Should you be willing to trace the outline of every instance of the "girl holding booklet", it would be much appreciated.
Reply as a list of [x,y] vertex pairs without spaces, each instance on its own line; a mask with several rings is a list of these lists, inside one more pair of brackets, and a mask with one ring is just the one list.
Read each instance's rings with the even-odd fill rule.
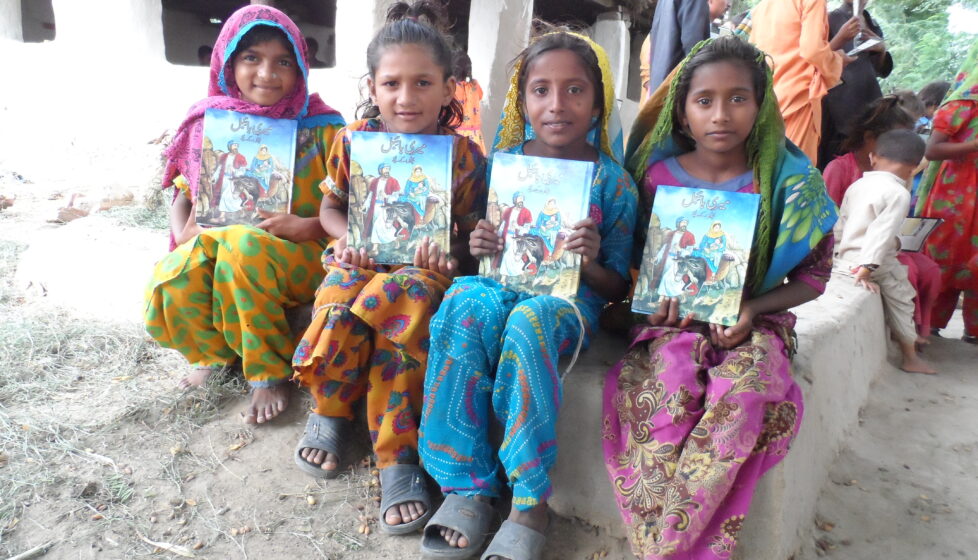
[[[457,277],[431,322],[432,346],[425,383],[425,404],[422,416],[420,452],[427,470],[448,496],[426,528],[421,550],[424,557],[467,558],[479,552],[495,513],[489,502],[500,495],[499,469],[503,469],[513,490],[513,509],[482,558],[540,559],[547,522],[547,500],[552,492],[549,472],[556,458],[556,421],[561,399],[561,378],[557,367],[558,357],[585,346],[604,304],[624,298],[628,288],[628,270],[636,211],[636,192],[632,180],[616,161],[622,150],[609,132],[615,100],[613,81],[605,52],[588,38],[561,30],[538,37],[517,58],[494,148],[507,153],[595,162],[588,217],[574,224],[565,248],[582,256],[580,288],[574,297],[534,296],[514,291],[485,276]],[[487,220],[480,220],[470,239],[471,254],[477,257],[489,257],[503,251],[503,241]],[[494,417],[504,424],[504,440],[498,451],[491,445],[489,429]]]
[[[174,187],[171,209],[171,253],[158,263],[147,290],[146,329],[161,345],[181,352],[198,369],[180,382],[182,387],[201,385],[211,373],[239,359],[245,377],[252,389],[251,403],[245,417],[247,422],[264,423],[282,412],[288,404],[290,362],[295,346],[284,315],[285,308],[311,301],[323,275],[317,259],[325,244],[325,234],[315,214],[322,197],[317,186],[326,175],[326,158],[336,133],[345,124],[341,115],[307,90],[307,57],[305,43],[297,26],[283,13],[271,7],[254,5],[238,10],[225,22],[212,53],[208,97],[193,105],[165,154],[164,188]],[[298,120],[298,136],[290,214],[262,214],[265,219],[254,227],[242,225],[205,229],[196,224],[198,186],[207,179],[202,163],[204,110],[220,109],[272,118]],[[231,181],[225,179],[224,189],[232,190]]]
[[[368,425],[380,474],[382,490],[380,526],[386,533],[407,534],[417,530],[431,516],[430,499],[418,458],[418,423],[429,342],[428,323],[455,274],[474,273],[476,269],[467,247],[469,234],[486,209],[485,160],[475,143],[453,131],[460,121],[460,110],[453,98],[452,53],[446,40],[432,24],[441,19],[437,7],[423,0],[410,5],[399,1],[389,8],[386,24],[370,42],[367,52],[369,103],[380,117],[359,120],[342,129],[328,159],[328,178],[322,182],[323,198],[320,216],[322,227],[336,240],[322,256],[326,275],[317,293],[312,320],[292,358],[296,381],[309,388],[316,402],[295,452],[295,462],[306,474],[331,479],[339,474],[357,402],[365,398]],[[451,207],[453,234],[450,248],[425,241],[416,248],[412,265],[396,269],[375,265],[364,247],[347,246],[348,210],[351,181],[351,141],[354,131],[449,135],[453,140]]]
[[733,327],[692,322],[695,317],[678,317],[678,300],[668,297],[644,325],[636,327],[630,351],[608,373],[605,386],[603,436],[606,464],[634,553],[644,559],[730,557],[759,477],[784,457],[802,419],[802,394],[790,374],[790,358],[794,350],[794,316],[786,310],[818,297],[830,276],[835,206],[827,196],[820,176],[803,152],[786,140],[764,53],[735,36],[701,42],[643,106],[630,137],[628,167],[640,184],[646,226],[658,185],[759,193],[761,200],[739,319]]

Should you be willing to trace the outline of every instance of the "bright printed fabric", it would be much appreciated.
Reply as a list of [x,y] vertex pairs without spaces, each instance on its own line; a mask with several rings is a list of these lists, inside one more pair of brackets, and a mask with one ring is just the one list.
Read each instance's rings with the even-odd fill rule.
[[147,293],[146,330],[161,346],[177,350],[195,366],[224,366],[240,357],[244,377],[252,387],[267,387],[286,381],[289,377],[294,341],[284,314],[286,308],[312,301],[323,274],[317,260],[322,247],[318,242],[292,243],[253,227],[231,226],[207,230],[178,247],[157,264]]
[[[928,238],[924,251],[941,267],[942,291],[934,307],[931,322],[936,329],[946,327],[955,309],[959,293],[964,292],[966,296],[963,312],[966,335],[978,336],[978,277],[978,154],[972,153],[968,157],[935,162],[936,175],[923,179],[927,186],[927,193],[921,195],[922,210],[919,215],[946,220]],[[934,116],[934,130],[947,134],[952,142],[969,142],[978,137],[978,101],[963,99],[945,103]]]
[[457,129],[458,133],[470,139],[485,153],[485,144],[482,131],[481,104],[483,97],[483,92],[478,81],[473,79],[457,82],[454,98],[462,105],[463,122]]
[[[784,457],[803,416],[801,394],[790,373],[795,317],[789,311],[756,317],[750,337],[732,350],[713,349],[706,328],[695,326],[685,329],[639,326],[629,352],[607,375],[604,388],[603,431],[605,462],[633,551],[642,560],[730,559],[759,477]],[[746,148],[753,172],[753,188],[762,200],[746,289],[755,297],[787,282],[803,282],[821,294],[831,274],[836,209],[812,163],[786,138],[769,71],[767,89]],[[680,154],[672,136],[675,80],[656,91],[642,108],[630,135],[627,167],[638,179],[646,179],[641,193],[646,217],[653,203],[656,175],[666,168],[657,163]],[[678,76],[693,55],[712,41],[705,41],[697,46],[676,71]]]
[[[422,422],[421,455],[426,468],[446,493],[498,496],[499,487],[493,476],[501,466],[514,491],[514,506],[526,510],[547,499],[551,492],[549,473],[556,456],[555,429],[562,391],[556,365],[561,354],[573,353],[582,334],[575,307],[584,321],[583,346],[587,344],[601,309],[609,302],[582,281],[575,297],[568,299],[520,294],[484,277],[457,278],[432,323],[432,349],[425,384],[425,406]],[[628,279],[637,201],[635,186],[626,172],[606,154],[601,152],[592,185],[589,216],[597,223],[601,237],[601,265]],[[492,413],[506,425],[507,440],[496,454],[489,440],[488,426]],[[505,151],[522,154],[522,145]]]
[[[325,416],[352,418],[351,406],[362,398],[367,398],[368,424],[380,468],[400,463],[417,463],[417,420],[429,344],[429,322],[451,282],[441,275],[424,269],[404,267],[387,272],[355,267],[335,262],[331,249],[324,253],[323,264],[326,275],[317,293],[312,322],[303,335],[293,358],[294,378],[311,391],[316,401],[316,412]],[[442,133],[453,135],[452,208],[453,238],[466,238],[485,211],[487,193],[485,183],[485,158],[470,140],[445,129]],[[328,178],[319,185],[324,195],[342,204],[348,204],[351,172],[350,145],[353,130],[388,131],[380,119],[355,121],[341,132],[328,160]]]
[[[146,293],[147,309],[145,315],[146,331],[162,346],[180,351],[190,363],[200,366],[224,366],[240,357],[245,378],[254,387],[266,387],[287,380],[290,374],[294,340],[284,316],[285,308],[311,302],[323,276],[319,260],[326,240],[292,243],[250,226],[238,225],[209,229],[174,249],[156,265]],[[304,217],[317,216],[321,196],[318,186],[325,176],[327,152],[342,124],[341,120],[332,124],[300,129],[293,189],[292,213]],[[185,182],[178,177],[175,183],[186,196],[191,196]]]
[[[494,280],[482,277],[463,277],[456,280],[431,323],[432,345],[428,372],[425,379],[420,452],[426,470],[439,484],[443,493],[498,497],[502,488],[498,475],[501,468],[513,490],[513,505],[524,511],[548,499],[553,491],[549,473],[557,457],[556,422],[562,396],[562,384],[557,366],[558,356],[574,350],[582,329],[572,305],[566,300],[551,295],[533,296],[508,290]],[[503,440],[497,451],[490,441],[489,430],[494,418],[503,425]]]
[[647,327],[640,332],[624,359],[608,372],[604,395],[603,441],[606,463],[634,554],[644,560],[677,559],[690,560],[730,559],[758,481],[765,472],[783,459],[800,424],[803,412],[801,391],[791,376],[789,359],[782,337],[774,332],[785,328],[756,328],[745,343],[729,351],[714,349],[705,328],[686,329]]
[[438,273],[407,266],[392,273],[383,273],[339,263],[329,253],[323,261],[327,273],[317,294],[312,320],[296,349],[292,363],[297,381],[309,388],[316,402],[315,412],[324,416],[353,419],[353,406],[365,396],[368,426],[379,468],[401,463],[417,464],[417,428],[429,343],[428,324],[450,282]]

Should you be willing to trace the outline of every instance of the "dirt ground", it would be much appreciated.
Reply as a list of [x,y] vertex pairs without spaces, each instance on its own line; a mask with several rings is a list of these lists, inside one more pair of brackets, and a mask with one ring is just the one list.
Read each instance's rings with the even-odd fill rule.
[[[198,391],[180,392],[175,383],[190,370],[178,354],[155,347],[141,327],[142,288],[154,262],[166,250],[165,214],[136,206],[115,208],[64,224],[51,222],[79,188],[64,180],[34,181],[0,165],[0,195],[16,198],[12,206],[0,211],[0,442],[0,559],[43,547],[45,559],[114,558],[140,557],[386,559],[417,557],[420,536],[388,537],[377,533],[378,487],[367,453],[366,432],[360,433],[364,457],[335,481],[319,481],[302,474],[293,463],[293,450],[302,430],[310,399],[296,389],[290,409],[268,426],[243,425],[239,416],[249,400],[241,379],[227,378]],[[578,521],[553,518],[547,559],[626,558],[625,545]],[[152,169],[159,148],[148,146],[129,155]],[[97,189],[84,190],[87,202],[97,204],[105,194]],[[137,204],[150,190],[134,184]]]
[[[44,546],[44,558],[132,558],[136,557],[384,559],[417,557],[419,536],[387,537],[377,533],[377,483],[368,460],[360,461],[339,479],[327,482],[307,478],[293,465],[293,447],[302,430],[308,398],[296,390],[289,412],[265,427],[246,427],[238,418],[248,400],[242,381],[231,378],[198,391],[179,392],[175,382],[189,370],[179,355],[158,348],[144,335],[140,320],[142,289],[153,261],[166,250],[165,214],[143,207],[151,177],[130,186],[139,205],[112,209],[64,225],[50,222],[78,188],[67,180],[34,181],[0,165],[0,196],[17,196],[12,206],[0,211],[0,552],[0,559]],[[840,457],[819,500],[815,537],[805,544],[795,560],[811,560],[824,556],[846,559],[978,558],[978,536],[973,532],[978,513],[978,372],[974,369],[978,348],[960,342],[960,318],[956,318],[945,339],[936,339],[926,355],[942,372],[936,377],[906,375],[890,367],[876,383],[862,415],[863,422]],[[579,521],[554,518],[548,540],[547,559],[629,558],[626,545]],[[128,159],[131,167],[153,168],[159,148],[138,147]],[[97,203],[106,193],[89,188],[87,201]]]
[[[848,560],[978,558],[978,430],[978,346],[961,342],[962,322],[959,310],[943,333],[944,338],[931,337],[933,342],[923,355],[939,370],[938,376],[910,375],[890,366],[873,385],[869,399],[860,414],[860,425],[850,437],[847,447],[841,452],[819,499],[814,540],[807,544],[796,560],[813,560],[821,556]],[[891,351],[889,363],[898,363],[896,352]]]

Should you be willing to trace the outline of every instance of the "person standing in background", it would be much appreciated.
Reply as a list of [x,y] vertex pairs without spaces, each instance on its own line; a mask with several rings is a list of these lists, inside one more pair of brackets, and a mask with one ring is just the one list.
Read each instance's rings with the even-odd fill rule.
[[844,54],[841,42],[852,37],[859,31],[859,20],[853,17],[833,39],[829,41],[828,13],[825,0],[763,0],[751,10],[752,24],[750,41],[770,56],[774,72],[773,86],[786,127],[786,136],[804,152],[813,163],[817,160],[822,121],[822,100],[831,88],[839,83],[844,68],[857,59]]
[[453,60],[453,71],[457,81],[454,97],[462,106],[463,122],[456,129],[458,133],[469,138],[481,148],[483,155],[487,153],[481,128],[482,124],[481,117],[481,104],[483,96],[483,92],[478,81],[471,76],[471,60],[465,51],[456,51]]
[[925,252],[941,266],[942,290],[933,309],[931,318],[932,326],[938,330],[946,328],[961,298],[965,334],[962,340],[978,345],[978,41],[972,46],[951,87],[949,93],[935,114],[925,156],[931,162],[920,184],[915,215],[945,219],[926,241]]
[[[823,169],[839,152],[841,145],[848,133],[848,124],[854,122],[867,104],[883,95],[877,79],[887,77],[893,70],[893,59],[882,40],[884,33],[865,8],[862,14],[862,28],[863,40],[880,39],[880,43],[857,55],[856,60],[844,68],[841,78],[842,83],[831,89],[823,100],[822,136],[819,146],[818,168]],[[842,5],[829,13],[829,34],[846,53],[855,47],[855,35],[850,36],[855,25],[850,23],[855,18],[853,0],[843,0]]]
[[640,68],[642,83],[641,102],[660,85],[672,70],[690,51],[695,44],[710,37],[710,22],[714,19],[721,17],[728,7],[728,0],[659,0],[656,6],[651,29],[642,46],[640,56]]

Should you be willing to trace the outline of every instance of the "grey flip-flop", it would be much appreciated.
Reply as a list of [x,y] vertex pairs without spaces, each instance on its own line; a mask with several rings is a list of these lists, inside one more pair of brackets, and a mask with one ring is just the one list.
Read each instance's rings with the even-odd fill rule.
[[544,534],[520,524],[505,520],[480,559],[485,560],[493,556],[515,560],[538,560],[542,557],[542,553],[546,538]]
[[[425,528],[421,546],[422,557],[429,559],[463,559],[477,555],[485,540],[491,523],[495,516],[495,509],[488,503],[454,494],[449,494],[439,509],[429,521]],[[446,542],[439,532],[442,527],[453,530],[465,536],[470,545],[464,548],[452,547]]]
[[343,445],[343,441],[349,431],[351,421],[341,417],[329,417],[310,412],[302,437],[298,443],[294,455],[295,462],[300,469],[313,477],[330,479],[340,475],[340,466],[333,470],[325,470],[319,465],[310,462],[303,458],[301,454],[302,449],[311,448],[325,451],[333,454],[342,459],[339,451]]
[[[416,531],[426,523],[433,513],[431,500],[427,488],[426,474],[419,465],[405,464],[396,464],[380,470],[380,480],[382,495],[380,507],[379,526],[382,531],[388,534],[397,535],[409,534]],[[422,502],[425,507],[425,513],[417,519],[409,522],[396,525],[390,525],[386,523],[386,513],[391,507],[408,502]]]

